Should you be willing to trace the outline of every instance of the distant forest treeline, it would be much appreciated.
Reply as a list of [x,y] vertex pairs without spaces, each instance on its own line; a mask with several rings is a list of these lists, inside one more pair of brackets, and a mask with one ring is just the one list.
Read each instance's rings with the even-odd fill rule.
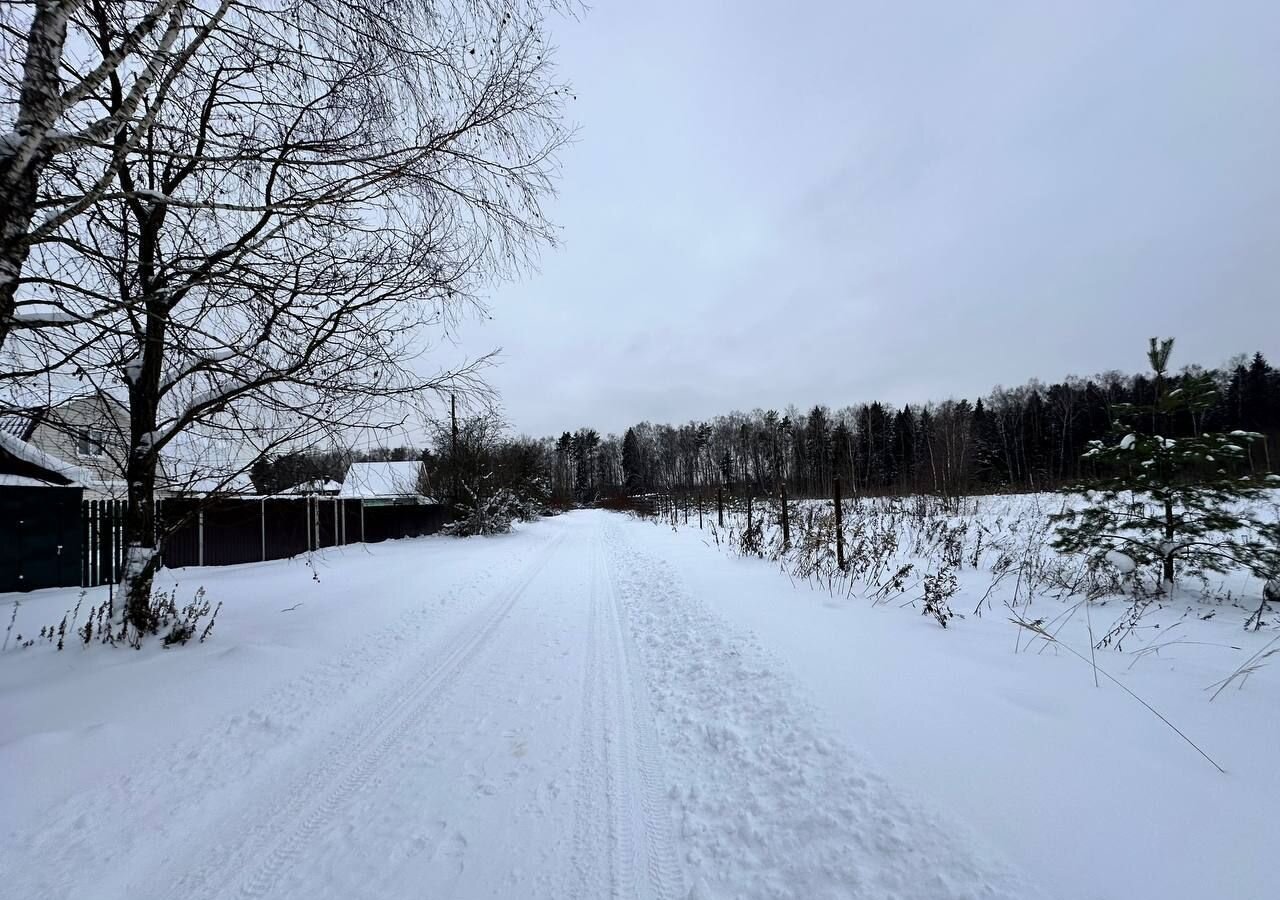
[[[466,452],[483,455],[497,482],[514,485],[544,480],[555,502],[587,502],[615,494],[657,491],[695,492],[723,486],[737,492],[772,493],[784,480],[793,496],[829,496],[837,473],[848,491],[869,494],[929,492],[948,495],[999,490],[1046,490],[1079,478],[1087,442],[1109,434],[1118,404],[1151,402],[1155,389],[1149,377],[1111,372],[1089,378],[1070,378],[1048,385],[1033,381],[1016,388],[997,388],[985,397],[894,407],[877,402],[834,409],[819,405],[803,410],[737,412],[680,425],[639,423],[618,437],[587,428],[544,439],[502,437]],[[1207,430],[1261,432],[1266,438],[1252,445],[1250,464],[1255,471],[1275,471],[1280,462],[1280,374],[1260,353],[1219,370],[1187,369],[1177,377],[1209,374],[1219,387],[1215,404],[1197,421],[1185,419],[1159,425],[1171,438]],[[308,469],[285,478],[341,477],[347,462],[371,454],[294,454]],[[447,468],[447,445],[423,452],[401,448],[373,453],[374,458],[424,458],[429,473]],[[255,483],[272,463],[265,461],[255,471]]]

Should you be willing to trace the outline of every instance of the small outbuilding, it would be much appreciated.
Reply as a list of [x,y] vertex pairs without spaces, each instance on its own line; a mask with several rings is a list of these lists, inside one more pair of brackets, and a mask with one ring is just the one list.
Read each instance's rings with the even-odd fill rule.
[[430,505],[438,502],[424,493],[426,480],[421,462],[416,460],[403,461],[365,462],[353,463],[349,468],[338,496],[342,499],[358,499],[363,501],[365,506],[396,505]]

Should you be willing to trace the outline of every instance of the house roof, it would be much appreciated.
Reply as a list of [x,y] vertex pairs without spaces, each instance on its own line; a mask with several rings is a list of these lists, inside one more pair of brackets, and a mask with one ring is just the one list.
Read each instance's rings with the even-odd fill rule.
[[[52,406],[34,406],[23,408],[7,405],[0,409],[0,471],[8,475],[35,479],[56,484],[74,484],[96,491],[115,496],[125,496],[125,483],[119,479],[106,478],[92,467],[85,468],[68,462],[31,442],[37,427],[46,422],[57,422],[57,410],[71,404],[85,401],[111,403],[121,410],[126,409],[118,399],[104,392],[70,396]],[[63,430],[66,426],[58,424],[58,429]]]
[[29,440],[45,411],[43,407],[25,409],[11,409],[0,412],[0,432],[17,438],[23,441]]
[[403,461],[367,462],[353,463],[348,470],[339,495],[344,498],[367,498],[419,496],[419,481],[422,465],[419,460]]
[[288,494],[338,493],[343,485],[335,481],[315,479],[303,482],[286,489],[281,493]]
[[25,476],[0,472],[0,487],[42,487],[46,486],[57,487],[67,486],[59,482],[45,478]]
[[44,479],[48,478],[63,483],[82,483],[89,478],[80,467],[70,465],[11,434],[0,431],[0,469],[12,474]]

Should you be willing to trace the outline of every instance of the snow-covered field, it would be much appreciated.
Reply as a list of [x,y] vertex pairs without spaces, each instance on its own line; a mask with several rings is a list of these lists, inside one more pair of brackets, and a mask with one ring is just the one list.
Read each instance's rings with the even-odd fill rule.
[[[1057,647],[1009,623],[998,598],[981,617],[971,613],[992,577],[980,566],[963,574],[948,629],[909,606],[814,588],[779,571],[778,563],[730,555],[703,531],[587,510],[525,526],[510,536],[464,540],[439,537],[328,551],[314,559],[166,573],[183,599],[201,586],[224,606],[210,641],[176,650],[41,645],[0,655],[0,894],[17,898],[867,897],[1258,898],[1275,896],[1271,862],[1280,812],[1280,667],[1265,665],[1212,700],[1207,690],[1278,635],[1274,625],[1245,633],[1245,608],[1191,594],[1149,612],[1121,652],[1100,650],[1098,665],[1168,718],[1227,770],[1223,775],[1154,715],[1076,656],[1123,611],[1118,599],[1057,621]],[[0,596],[0,617],[26,636],[75,606],[76,590]],[[1028,612],[1052,621],[1072,603],[1042,595]]]

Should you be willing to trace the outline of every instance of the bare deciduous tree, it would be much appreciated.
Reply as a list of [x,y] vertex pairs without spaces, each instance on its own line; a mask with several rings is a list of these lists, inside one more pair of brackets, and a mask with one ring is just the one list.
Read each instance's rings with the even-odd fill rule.
[[[129,454],[122,473],[128,486],[128,562],[122,586],[131,616],[144,614],[157,559],[154,499],[160,456],[185,443],[230,465],[247,466],[257,454],[348,425],[394,425],[438,388],[476,389],[475,363],[444,373],[425,372],[421,358],[440,328],[473,307],[487,283],[520,269],[553,234],[538,205],[551,188],[555,152],[566,138],[559,114],[567,92],[553,78],[537,3],[309,2],[289,4],[231,4],[183,70],[144,91],[145,133],[130,121],[116,131],[111,185],[34,265],[22,282],[68,313],[69,323],[41,337],[106,391],[115,380],[127,395],[130,414]],[[122,115],[130,96],[119,76],[109,72],[98,100],[107,116]],[[102,53],[121,39],[104,13],[97,33]]]

